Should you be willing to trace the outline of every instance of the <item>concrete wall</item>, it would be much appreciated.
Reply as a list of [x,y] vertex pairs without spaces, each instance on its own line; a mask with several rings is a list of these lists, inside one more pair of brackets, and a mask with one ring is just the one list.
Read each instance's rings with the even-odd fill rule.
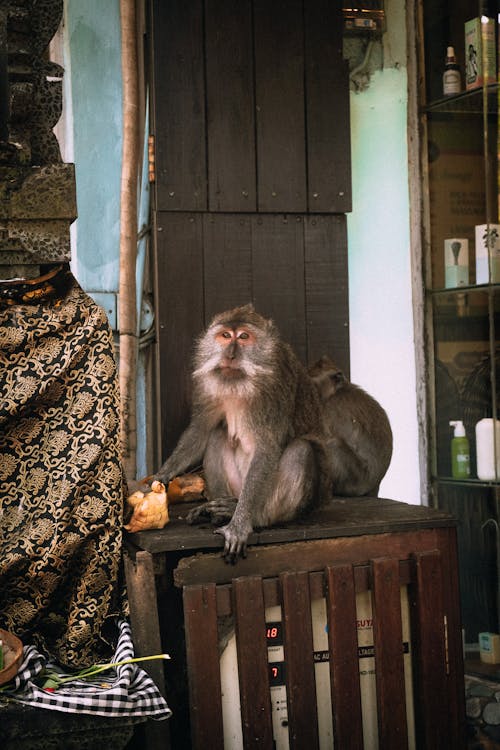
[[421,503],[418,455],[418,431],[416,405],[415,365],[410,257],[407,125],[406,28],[404,3],[386,1],[387,29],[383,42],[383,68],[372,73],[367,87],[359,93],[351,93],[351,121],[353,184],[353,210],[348,219],[351,361],[351,379],[377,398],[388,413],[394,433],[394,456],[380,491],[382,496],[414,503]]
[[76,224],[75,251],[73,259],[73,270],[78,280],[87,291],[106,292],[116,291],[118,286],[119,237],[122,110],[120,43],[119,0],[65,0],[65,37],[70,53],[70,80],[73,126],[73,156],[76,166],[77,199],[79,216]]

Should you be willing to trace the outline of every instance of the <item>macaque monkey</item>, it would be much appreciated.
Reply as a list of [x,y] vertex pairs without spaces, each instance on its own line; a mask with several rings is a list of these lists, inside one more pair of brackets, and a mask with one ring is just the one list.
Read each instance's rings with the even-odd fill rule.
[[190,524],[209,519],[224,538],[224,556],[233,563],[239,556],[245,556],[248,537],[253,529],[291,520],[333,496],[375,495],[392,456],[392,433],[386,413],[377,402],[360,388],[350,383],[328,357],[323,357],[307,372],[288,345],[281,340],[273,322],[257,314],[251,304],[216,315],[197,343],[194,356],[192,417],[174,452],[153,478],[165,483],[203,462],[208,500],[188,515]]
[[319,391],[289,346],[281,340],[273,322],[257,314],[251,304],[216,315],[197,343],[194,356],[192,417],[175,450],[154,477],[166,484],[174,477],[203,462],[208,501],[191,512],[188,521],[194,523],[207,518],[216,525],[224,524],[216,531],[224,537],[224,557],[231,562],[246,554],[247,539],[254,528],[269,526],[295,518],[329,493],[327,464],[325,460],[322,409]]
[[386,413],[379,403],[363,390],[350,382],[332,360],[325,356],[309,368],[308,372],[318,389],[323,406],[323,424],[326,435],[326,446],[330,468],[333,493],[339,496],[350,496],[377,495],[380,482],[387,471],[391,459],[393,443],[391,427]]

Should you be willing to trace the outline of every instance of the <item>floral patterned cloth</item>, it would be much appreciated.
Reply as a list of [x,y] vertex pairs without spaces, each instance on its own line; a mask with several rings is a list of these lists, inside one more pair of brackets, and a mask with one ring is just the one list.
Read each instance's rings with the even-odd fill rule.
[[62,665],[78,669],[109,658],[115,646],[115,617],[123,613],[121,574],[121,552],[124,485],[119,453],[119,399],[112,336],[105,313],[80,288],[67,268],[61,268],[57,285],[51,284],[48,293],[32,295],[29,302],[0,298],[0,626],[18,635],[26,643],[31,643]]

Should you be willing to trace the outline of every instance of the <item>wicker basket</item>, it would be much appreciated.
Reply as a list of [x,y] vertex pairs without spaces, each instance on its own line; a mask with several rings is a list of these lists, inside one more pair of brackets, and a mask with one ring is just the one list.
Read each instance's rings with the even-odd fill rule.
[[20,640],[10,632],[0,629],[0,639],[2,640],[4,648],[4,668],[0,670],[0,686],[13,679],[17,673],[23,654],[23,646]]

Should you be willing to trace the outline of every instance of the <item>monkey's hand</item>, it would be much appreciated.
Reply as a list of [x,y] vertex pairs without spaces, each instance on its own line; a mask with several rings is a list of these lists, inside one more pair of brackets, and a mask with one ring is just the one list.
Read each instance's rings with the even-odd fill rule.
[[230,521],[233,515],[236,505],[237,499],[233,497],[219,497],[219,498],[206,502],[196,507],[188,513],[186,519],[189,524],[205,523],[207,521],[216,526],[220,526]]
[[154,475],[153,478],[167,485],[172,479],[200,466],[206,447],[209,432],[204,421],[193,417],[189,425],[181,436],[174,451],[160,468]]
[[236,513],[228,524],[219,528],[214,532],[223,536],[225,541],[223,555],[226,562],[234,565],[239,557],[246,558],[247,543],[249,535],[253,532],[253,528],[249,519],[235,519]]

